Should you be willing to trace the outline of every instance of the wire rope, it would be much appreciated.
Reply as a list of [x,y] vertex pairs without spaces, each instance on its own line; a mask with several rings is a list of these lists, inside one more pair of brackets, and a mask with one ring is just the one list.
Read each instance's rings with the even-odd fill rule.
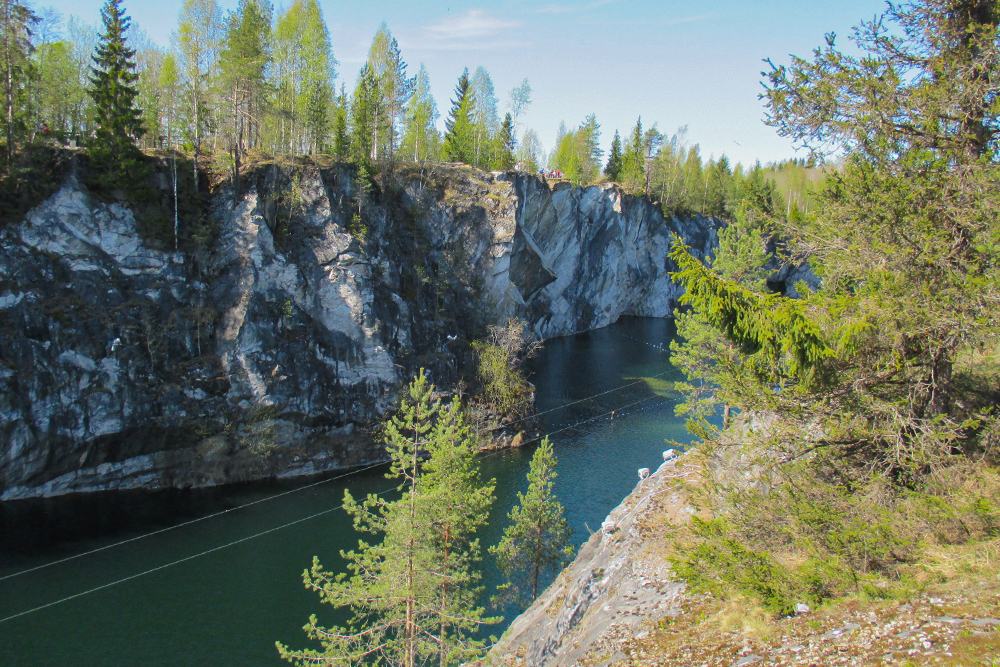
[[[198,553],[83,591],[0,619],[0,625],[15,619],[148,575],[182,563],[190,561],[289,527],[328,514],[344,507],[342,504],[310,515]],[[548,433],[540,437],[546,437],[622,411],[648,401],[656,397],[648,397],[615,410],[583,420]],[[357,473],[384,464],[380,463],[333,478],[281,494],[277,497]],[[90,553],[169,530],[165,529],[86,553]],[[237,507],[202,518],[207,518],[262,502],[268,499],[263,499]],[[486,458],[508,450],[497,450],[482,457]],[[380,496],[397,487],[397,485],[376,494]],[[32,569],[35,570],[55,564],[55,562]],[[180,525],[190,525],[199,519]],[[65,562],[73,557],[57,561]]]
[[232,512],[298,492],[366,471],[385,464],[386,462],[382,461],[332,477],[251,502],[181,523],[87,551],[0,577],[0,582],[86,556],[177,529],[210,519]]

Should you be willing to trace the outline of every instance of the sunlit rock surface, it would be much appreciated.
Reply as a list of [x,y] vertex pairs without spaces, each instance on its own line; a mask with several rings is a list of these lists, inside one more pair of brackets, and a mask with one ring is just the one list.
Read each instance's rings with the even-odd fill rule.
[[561,336],[604,326],[627,314],[669,317],[679,295],[668,258],[671,234],[677,232],[703,257],[717,245],[717,221],[705,218],[664,220],[657,205],[608,185],[579,188],[521,173],[488,174],[461,167],[435,167],[401,176],[360,203],[350,169],[269,166],[245,176],[239,197],[222,187],[210,205],[215,232],[199,252],[174,252],[172,239],[143,239],[131,209],[97,200],[72,175],[57,194],[0,232],[0,499],[121,488],[210,485],[274,475],[308,474],[377,460],[382,454],[360,431],[378,421],[393,405],[398,389],[420,368],[427,368],[435,382],[444,387],[472,368],[470,341],[484,334],[486,326],[515,316],[526,320],[539,337]]

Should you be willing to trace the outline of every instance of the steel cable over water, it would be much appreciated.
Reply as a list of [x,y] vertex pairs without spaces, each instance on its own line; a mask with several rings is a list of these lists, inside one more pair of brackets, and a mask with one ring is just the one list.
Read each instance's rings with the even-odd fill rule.
[[[353,469],[342,474],[241,505],[131,538],[78,554],[40,565],[0,577],[0,582],[83,557],[177,529],[288,495],[296,493],[384,465],[388,461],[380,461],[361,468]],[[553,412],[629,387],[645,382],[644,378],[636,381],[537,413],[523,419],[517,420],[489,429],[489,433],[539,416]],[[659,378],[670,373],[670,371],[648,377]],[[545,435],[551,435],[572,427],[567,427]],[[613,414],[620,410],[616,410],[606,414]],[[586,422],[578,422],[577,426]],[[630,405],[620,409],[627,409]]]
[[81,553],[0,577],[0,582],[39,570],[113,548],[197,523],[209,519],[298,492],[352,475],[366,471],[385,464],[387,462],[383,461],[362,468],[354,469],[337,476],[315,482],[310,484],[231,508],[141,535]]
[[[236,545],[330,513],[343,508],[342,504],[258,533],[119,579],[0,619],[0,624],[103,590]],[[125,544],[237,510],[350,476],[385,464],[387,462],[380,462],[347,473],[219,512],[170,527],[132,538],[0,578],[1,581]],[[658,397],[650,396],[608,412],[585,419],[538,436],[544,438],[623,411],[649,401]],[[572,402],[545,412],[551,412],[616,390],[611,390]],[[507,451],[508,449],[499,449],[480,456],[479,461]],[[376,494],[380,496],[399,487],[395,485]]]

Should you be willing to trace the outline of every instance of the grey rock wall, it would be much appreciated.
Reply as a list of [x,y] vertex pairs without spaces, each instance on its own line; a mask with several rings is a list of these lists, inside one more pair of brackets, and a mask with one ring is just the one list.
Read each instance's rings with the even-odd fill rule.
[[664,220],[655,205],[607,186],[576,188],[520,173],[486,174],[458,166],[408,174],[372,194],[359,210],[352,172],[344,168],[268,167],[248,175],[239,198],[224,188],[213,196],[211,214],[217,230],[204,253],[171,252],[172,244],[142,238],[132,210],[95,199],[73,175],[52,198],[0,232],[0,499],[119,488],[211,485],[264,476],[305,474],[378,460],[382,452],[361,433],[392,408],[398,389],[422,366],[444,387],[472,368],[469,342],[484,333],[485,325],[520,316],[542,337],[566,335],[611,324],[622,314],[669,317],[679,292],[669,279],[670,234],[677,232],[704,257],[717,243],[717,222],[708,219]]

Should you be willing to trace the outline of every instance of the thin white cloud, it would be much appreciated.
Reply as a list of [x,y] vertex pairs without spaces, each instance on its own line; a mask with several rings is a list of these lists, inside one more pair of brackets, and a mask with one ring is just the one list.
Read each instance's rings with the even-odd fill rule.
[[438,39],[457,40],[468,40],[492,37],[506,30],[521,26],[520,22],[489,15],[483,9],[470,9],[464,14],[458,16],[442,18],[439,22],[424,27],[423,29],[428,36]]
[[412,48],[432,50],[463,50],[472,49],[483,50],[513,48],[524,46],[522,42],[515,41],[505,37],[505,33],[521,26],[521,22],[491,15],[481,9],[472,9],[460,15],[443,17],[438,22],[421,27],[415,43],[408,45]]
[[559,14],[573,12],[580,13],[618,2],[621,0],[594,0],[596,1],[583,5],[575,5],[553,4],[535,9],[533,13],[540,14]]

